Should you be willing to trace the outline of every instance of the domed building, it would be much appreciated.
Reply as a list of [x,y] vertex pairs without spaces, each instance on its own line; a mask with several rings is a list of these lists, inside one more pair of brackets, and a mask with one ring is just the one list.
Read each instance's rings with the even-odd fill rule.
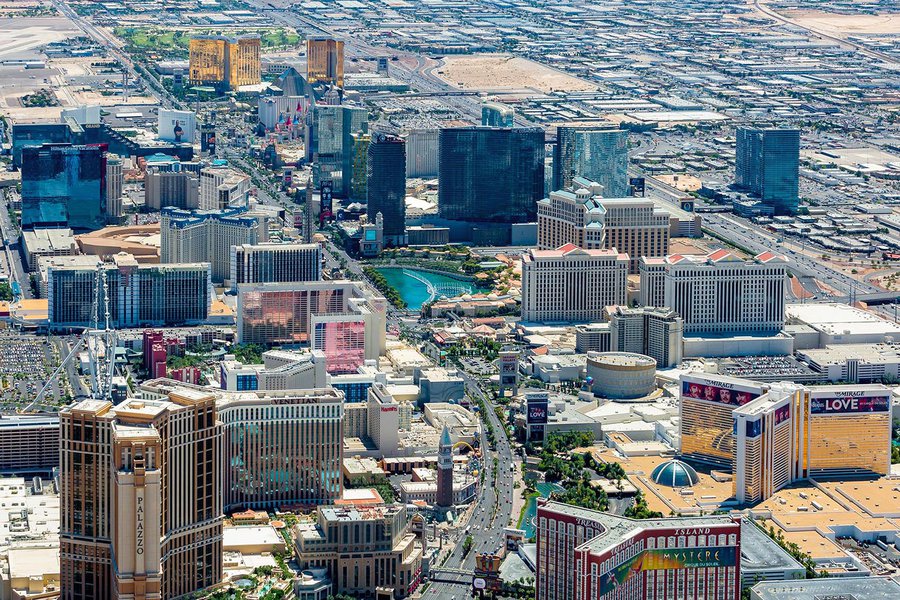
[[674,488],[687,487],[691,487],[695,485],[699,482],[699,476],[693,467],[677,459],[672,459],[657,466],[653,471],[650,478],[656,483]]

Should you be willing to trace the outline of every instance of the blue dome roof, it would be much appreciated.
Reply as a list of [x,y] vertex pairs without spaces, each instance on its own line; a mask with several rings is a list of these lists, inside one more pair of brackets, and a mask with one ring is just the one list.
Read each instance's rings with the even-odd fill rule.
[[672,487],[690,487],[699,483],[699,477],[693,467],[679,460],[672,459],[657,466],[652,472],[651,477],[654,482]]

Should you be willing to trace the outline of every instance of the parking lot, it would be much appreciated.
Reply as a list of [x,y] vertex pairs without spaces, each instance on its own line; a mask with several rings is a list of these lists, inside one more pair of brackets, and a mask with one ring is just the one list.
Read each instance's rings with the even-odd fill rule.
[[[30,402],[43,386],[59,362],[58,350],[43,337],[3,331],[0,335],[0,409],[9,410],[21,407]],[[58,402],[62,396],[58,382],[55,382],[47,397],[47,403]]]

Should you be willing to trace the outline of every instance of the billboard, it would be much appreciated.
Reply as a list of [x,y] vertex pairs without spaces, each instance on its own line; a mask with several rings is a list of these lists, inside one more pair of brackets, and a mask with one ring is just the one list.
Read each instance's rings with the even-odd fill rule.
[[677,549],[647,549],[628,560],[600,577],[600,596],[606,595],[625,583],[635,575],[643,571],[692,568],[721,567],[735,566],[737,557],[735,546],[725,547],[704,547]]
[[852,392],[847,393],[824,397],[813,396],[810,401],[810,414],[816,415],[829,414],[859,414],[864,413],[887,412],[891,410],[890,396],[859,396]]
[[499,353],[499,376],[500,380],[499,382],[501,386],[516,386],[518,382],[518,366],[519,352],[514,352],[505,351]]
[[201,129],[201,151],[213,155],[216,153],[216,133],[214,128],[210,126],[203,126]]
[[780,407],[775,410],[774,417],[774,423],[776,426],[789,419],[790,417],[790,404]]
[[645,193],[646,185],[645,178],[641,177],[634,177],[629,179],[629,184],[632,189],[632,194],[640,194],[642,197]]
[[319,190],[320,192],[320,213],[324,214],[331,215],[333,210],[333,180],[324,180],[320,182]]
[[690,398],[734,406],[743,406],[763,394],[763,389],[729,382],[700,378],[683,378],[681,386],[682,398]]
[[535,398],[529,397],[527,400],[527,424],[546,424],[548,420],[548,401],[546,397],[542,398]]

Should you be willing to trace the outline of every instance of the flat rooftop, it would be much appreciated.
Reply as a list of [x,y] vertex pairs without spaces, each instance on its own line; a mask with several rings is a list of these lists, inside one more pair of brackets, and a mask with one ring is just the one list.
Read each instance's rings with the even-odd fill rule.
[[788,582],[772,581],[760,582],[753,587],[751,598],[762,600],[821,600],[825,598],[832,598],[836,600],[895,600],[900,597],[900,585],[888,578],[865,577],[859,578],[843,577],[792,581]]
[[799,320],[826,334],[835,335],[847,334],[854,335],[900,335],[900,326],[869,312],[843,304],[829,303],[819,303],[815,304],[788,304],[785,309],[786,318]]
[[71,250],[75,245],[75,239],[72,230],[67,228],[50,228],[46,229],[27,230],[22,232],[23,241],[29,253],[62,252]]
[[863,344],[829,345],[822,349],[810,349],[799,351],[800,355],[819,365],[843,364],[850,359],[857,359],[861,362],[871,364],[892,364],[900,362],[900,343],[878,343],[876,344]]
[[804,567],[753,523],[744,518],[741,523],[741,569],[747,568],[756,571],[781,571],[793,569],[804,569]]
[[263,526],[236,526],[223,528],[223,550],[237,550],[241,551],[250,546],[262,546],[283,547],[285,543],[284,539],[273,526],[269,525]]

